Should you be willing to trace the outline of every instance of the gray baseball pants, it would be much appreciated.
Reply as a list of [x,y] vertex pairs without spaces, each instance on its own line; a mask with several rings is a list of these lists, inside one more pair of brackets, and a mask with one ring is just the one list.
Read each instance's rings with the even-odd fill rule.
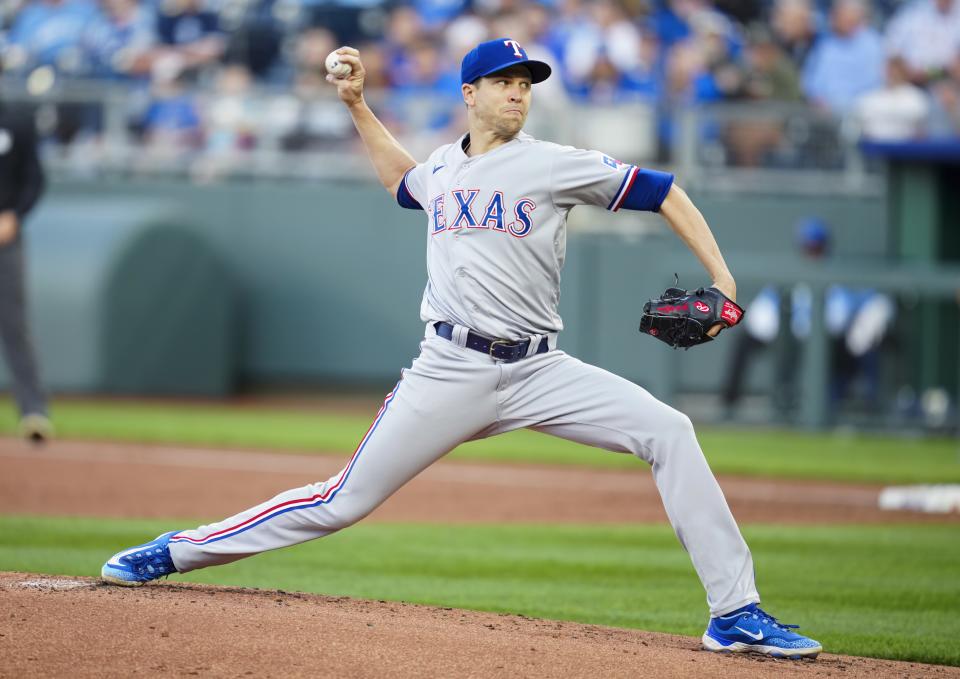
[[170,540],[171,557],[180,572],[231,562],[255,554],[329,535],[362,519],[413,477],[464,441],[483,438],[525,427],[604,449],[633,454],[652,465],[652,472],[670,521],[705,588],[711,615],[722,615],[760,599],[754,584],[752,557],[699,446],[690,419],[631,382],[556,350],[507,364],[438,336],[429,328],[418,357],[390,394],[348,465],[328,481],[290,490],[224,521],[177,533]]
[[47,401],[39,381],[35,358],[26,318],[25,271],[22,241],[18,237],[14,242],[0,247],[0,337],[12,385],[12,391],[21,415],[34,414],[47,415]]

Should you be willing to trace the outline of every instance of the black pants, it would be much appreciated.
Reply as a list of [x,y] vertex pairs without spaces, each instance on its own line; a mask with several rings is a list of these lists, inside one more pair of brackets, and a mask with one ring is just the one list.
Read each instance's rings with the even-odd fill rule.
[[35,357],[26,319],[26,301],[24,279],[24,258],[22,241],[18,238],[13,242],[0,248],[0,337],[7,366],[11,377],[13,394],[22,415],[33,414],[47,415],[46,397],[39,383]]

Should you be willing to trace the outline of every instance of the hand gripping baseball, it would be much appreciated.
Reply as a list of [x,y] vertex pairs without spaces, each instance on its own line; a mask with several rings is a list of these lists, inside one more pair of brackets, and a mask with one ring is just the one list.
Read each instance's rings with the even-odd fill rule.
[[675,348],[687,348],[712,340],[716,332],[709,334],[715,326],[722,328],[731,327],[739,323],[743,316],[743,309],[715,287],[688,291],[677,288],[668,288],[660,298],[648,301],[644,306],[639,330],[656,338]]
[[365,70],[359,56],[359,51],[354,48],[344,46],[332,53],[331,57],[335,54],[338,61],[342,64],[348,65],[351,69],[350,74],[344,77],[338,77],[333,74],[328,74],[325,80],[336,85],[340,99],[349,106],[359,103],[362,99]]

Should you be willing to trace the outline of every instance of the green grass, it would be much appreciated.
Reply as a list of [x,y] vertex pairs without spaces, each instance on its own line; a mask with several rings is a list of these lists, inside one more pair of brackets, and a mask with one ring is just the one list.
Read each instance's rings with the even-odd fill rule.
[[[359,415],[190,403],[163,405],[133,401],[65,401],[55,403],[54,414],[59,433],[64,438],[236,447],[345,454],[351,453],[375,414]],[[703,429],[698,434],[714,472],[746,475],[882,483],[960,483],[960,440],[820,435],[785,431]],[[637,461],[625,455],[608,453],[530,431],[521,431],[461,446],[452,456],[461,459],[566,464],[600,467],[636,466]],[[0,410],[0,433],[12,434],[17,426],[9,401]]]
[[[362,524],[331,537],[217,568],[173,577],[181,580],[415,602],[693,635],[702,633],[706,615],[703,593],[688,560],[668,526],[442,526]],[[946,664],[960,665],[960,529],[953,525],[805,527],[749,526],[744,531],[755,556],[758,584],[770,611],[786,622],[799,623],[830,652]],[[95,575],[108,555],[172,527],[155,521],[0,517],[0,569],[56,574]]]

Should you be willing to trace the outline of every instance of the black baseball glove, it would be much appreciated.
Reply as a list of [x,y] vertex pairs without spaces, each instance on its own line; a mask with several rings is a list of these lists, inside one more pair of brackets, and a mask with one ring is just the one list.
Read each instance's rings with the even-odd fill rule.
[[743,309],[716,288],[700,288],[694,291],[688,291],[673,287],[667,289],[660,298],[648,301],[644,306],[639,330],[656,338],[675,348],[687,348],[713,340],[707,333],[714,325],[721,324],[724,328],[731,327],[740,322],[743,316]]

